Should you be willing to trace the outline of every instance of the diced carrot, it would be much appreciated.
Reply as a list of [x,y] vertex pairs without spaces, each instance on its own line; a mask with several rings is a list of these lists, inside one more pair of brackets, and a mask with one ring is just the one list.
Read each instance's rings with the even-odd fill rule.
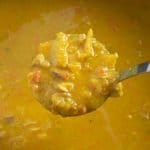
[[100,69],[98,72],[99,75],[103,75],[105,73],[104,69]]
[[100,68],[98,71],[98,75],[102,75],[101,76],[105,74],[108,70],[108,68],[106,67],[102,67],[104,68]]
[[39,83],[41,78],[41,74],[40,71],[35,71],[33,74],[32,81],[38,83]]

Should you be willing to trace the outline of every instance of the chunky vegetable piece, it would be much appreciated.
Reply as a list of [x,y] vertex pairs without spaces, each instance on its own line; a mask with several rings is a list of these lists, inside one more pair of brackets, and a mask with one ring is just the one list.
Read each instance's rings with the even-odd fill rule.
[[31,86],[37,98],[46,108],[55,113],[58,113],[64,116],[80,115],[91,111],[95,109],[101,105],[105,100],[109,96],[118,96],[122,95],[122,87],[121,83],[114,86],[113,84],[118,76],[118,72],[115,70],[115,66],[118,55],[117,53],[112,54],[107,50],[103,44],[96,40],[93,36],[93,31],[90,29],[87,34],[66,34],[61,32],[57,34],[56,39],[48,42],[42,43],[40,45],[39,51],[37,55],[34,59],[32,63],[32,70],[28,75]]

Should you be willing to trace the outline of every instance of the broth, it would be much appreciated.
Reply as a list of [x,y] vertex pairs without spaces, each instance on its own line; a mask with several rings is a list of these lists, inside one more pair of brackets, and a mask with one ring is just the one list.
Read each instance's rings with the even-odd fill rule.
[[119,1],[78,1],[68,0],[64,2],[58,1],[39,0],[38,2],[33,0],[28,1],[10,1],[6,0],[0,2],[0,16],[1,20],[0,27],[0,113],[0,149],[5,150],[13,149],[30,150],[36,149],[39,150],[91,150],[89,149],[98,150],[100,149],[105,150],[146,150],[150,149],[150,110],[149,91],[150,79],[148,74],[144,74],[140,76],[133,78],[123,82],[124,88],[124,96],[117,98],[111,98],[101,107],[97,111],[78,117],[63,118],[59,115],[55,115],[46,110],[34,97],[28,85],[27,78],[27,74],[30,70],[32,59],[35,56],[37,47],[40,43],[54,38],[55,34],[60,31],[67,33],[84,33],[90,28],[94,29],[96,38],[100,41],[105,44],[108,49],[112,52],[118,52],[119,58],[117,65],[117,69],[119,70],[135,64],[150,60],[149,43],[150,37],[149,35],[150,31],[149,27],[150,23],[149,17],[150,13],[150,2],[145,0]]

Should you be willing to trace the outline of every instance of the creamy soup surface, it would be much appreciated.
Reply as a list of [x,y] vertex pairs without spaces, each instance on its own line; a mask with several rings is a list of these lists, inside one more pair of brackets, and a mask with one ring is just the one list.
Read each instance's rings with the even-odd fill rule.
[[94,37],[105,45],[108,50],[113,54],[117,52],[119,56],[115,69],[119,70],[135,64],[150,60],[150,46],[149,42],[150,38],[150,20],[148,19],[150,15],[150,2],[143,0],[134,0],[128,1],[124,0],[116,1],[95,1],[78,1],[70,0],[64,1],[40,0],[20,1],[2,0],[0,3],[0,16],[1,20],[0,27],[0,149],[3,150],[57,150],[100,150],[150,150],[150,95],[149,91],[150,85],[150,81],[149,74],[145,74],[128,80],[123,82],[123,86],[124,96],[115,98],[111,97],[100,108],[93,112],[81,116],[64,118],[59,115],[55,115],[46,109],[37,101],[28,84],[27,75],[31,70],[31,63],[36,55],[38,46],[42,43],[51,39],[55,39],[56,33],[61,32],[68,34],[75,34],[86,33],[91,27],[94,31]]

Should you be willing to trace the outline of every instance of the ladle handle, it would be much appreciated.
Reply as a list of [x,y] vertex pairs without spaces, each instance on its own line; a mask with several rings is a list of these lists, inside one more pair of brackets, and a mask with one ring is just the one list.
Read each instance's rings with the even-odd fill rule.
[[117,81],[118,82],[122,81],[131,77],[138,75],[142,73],[150,72],[150,62],[146,62],[139,64],[135,66],[129,68],[120,72],[120,75]]

